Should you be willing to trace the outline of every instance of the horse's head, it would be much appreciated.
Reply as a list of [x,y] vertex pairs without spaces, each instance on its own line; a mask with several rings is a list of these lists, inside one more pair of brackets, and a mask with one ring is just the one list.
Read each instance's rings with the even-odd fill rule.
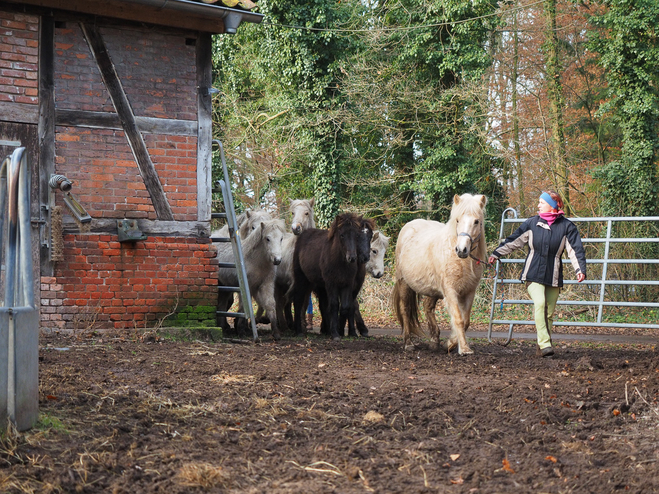
[[375,223],[372,219],[364,218],[361,215],[358,219],[361,233],[358,239],[357,249],[358,255],[358,262],[362,264],[369,262],[371,251],[371,244],[374,234]]
[[241,234],[241,238],[245,239],[250,234],[260,226],[262,222],[271,220],[272,218],[270,214],[266,211],[261,209],[255,210],[247,210],[237,218],[238,226]]
[[266,251],[271,262],[275,265],[279,265],[282,260],[282,245],[285,232],[285,226],[283,221],[279,219],[274,219],[270,220],[260,222],[261,232],[261,241],[264,243]]
[[451,214],[451,219],[455,224],[455,232],[457,237],[455,251],[458,256],[463,259],[468,258],[481,239],[484,231],[484,211],[487,200],[484,195],[473,196],[469,194],[463,194],[462,196],[454,195],[454,202]]
[[362,218],[353,213],[344,213],[337,216],[330,227],[328,234],[329,241],[334,245],[340,248],[341,252],[345,257],[346,262],[353,263],[358,260],[358,246],[360,241],[367,237],[363,231],[362,222]]
[[315,227],[313,208],[315,202],[314,198],[307,200],[304,199],[300,200],[291,200],[291,202],[289,210],[291,214],[291,227],[293,234],[298,235],[303,231]]
[[370,246],[370,259],[366,264],[366,271],[373,277],[377,279],[384,275],[384,258],[389,242],[389,238],[379,231],[374,231]]

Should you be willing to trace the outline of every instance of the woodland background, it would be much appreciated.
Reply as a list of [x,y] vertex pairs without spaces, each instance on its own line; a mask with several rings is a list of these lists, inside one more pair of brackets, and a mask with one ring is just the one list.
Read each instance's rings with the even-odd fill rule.
[[539,191],[551,187],[564,197],[568,216],[659,216],[659,179],[657,156],[659,144],[659,3],[655,0],[618,0],[600,1],[536,0],[259,0],[258,10],[266,16],[261,24],[244,24],[235,35],[214,38],[214,85],[220,92],[214,96],[214,137],[222,140],[231,170],[237,209],[260,207],[286,212],[289,199],[315,197],[317,223],[325,228],[337,213],[348,210],[374,217],[379,228],[395,238],[403,223],[420,216],[445,221],[454,193],[482,193],[488,196],[488,238],[496,241],[502,210],[513,206],[522,218],[535,213]]

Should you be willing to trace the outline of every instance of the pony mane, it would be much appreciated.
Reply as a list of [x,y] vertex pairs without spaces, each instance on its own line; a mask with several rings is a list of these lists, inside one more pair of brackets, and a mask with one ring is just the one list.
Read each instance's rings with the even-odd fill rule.
[[[480,235],[476,257],[484,259],[487,253],[487,247],[485,239],[485,229],[484,212],[487,199],[484,195],[474,195],[466,193],[459,196],[455,196],[449,219],[447,223],[447,235],[452,243],[457,240],[457,221],[465,214],[470,214],[480,218]],[[459,202],[455,203],[458,198]]]
[[332,239],[338,229],[343,225],[347,223],[354,227],[358,229],[362,227],[364,221],[373,221],[371,220],[366,220],[360,216],[355,213],[343,213],[336,216],[329,229],[328,234],[328,238]]

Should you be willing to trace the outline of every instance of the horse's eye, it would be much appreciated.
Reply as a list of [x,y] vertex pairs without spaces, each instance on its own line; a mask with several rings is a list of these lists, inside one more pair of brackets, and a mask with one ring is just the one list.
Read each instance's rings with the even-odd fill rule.
[[309,212],[306,212],[305,215],[308,216],[309,216]]
[[478,225],[479,224],[479,220],[475,220],[475,223],[473,224]]
[[342,235],[341,233],[340,238],[343,239],[344,237],[343,233]]
[[269,242],[270,242],[270,238],[268,237],[266,237],[266,241]]
[[373,255],[377,255],[378,251],[376,250],[372,250]]

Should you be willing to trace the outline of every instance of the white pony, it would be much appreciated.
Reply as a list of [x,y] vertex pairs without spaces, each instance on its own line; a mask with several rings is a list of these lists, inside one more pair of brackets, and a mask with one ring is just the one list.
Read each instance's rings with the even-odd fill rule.
[[292,287],[294,279],[293,270],[293,256],[298,235],[303,231],[315,227],[313,207],[315,203],[315,198],[309,200],[305,199],[291,200],[289,210],[291,217],[291,229],[292,233],[286,233],[284,237],[282,248],[282,261],[277,269],[275,291],[277,310],[278,323],[281,328],[287,327],[293,331],[293,318],[291,309],[292,299]]
[[[280,336],[276,315],[276,307],[274,293],[276,270],[282,259],[282,245],[285,232],[285,226],[283,221],[278,218],[259,222],[254,230],[241,240],[247,278],[251,295],[264,310],[271,323],[273,338],[277,340]],[[220,286],[239,286],[236,268],[220,268],[218,272]],[[232,247],[228,244],[224,244],[217,247],[218,252],[217,259],[221,262],[235,262]],[[218,295],[218,310],[227,311],[233,302],[233,293],[219,290]],[[225,329],[229,328],[225,318],[220,317],[217,322]],[[240,311],[243,304],[252,302],[241,300]],[[244,319],[240,326],[244,326]],[[236,328],[240,332],[243,328]]]
[[[240,233],[241,240],[244,240],[250,233],[256,229],[261,221],[267,221],[272,219],[271,214],[262,209],[257,209],[255,210],[247,210],[239,215],[236,219],[238,229]],[[229,237],[229,227],[226,223],[222,228],[212,231],[210,237]]]
[[455,195],[450,217],[446,224],[422,219],[416,219],[404,225],[399,234],[396,247],[396,281],[392,295],[392,305],[402,329],[405,349],[414,349],[410,335],[423,335],[418,318],[418,295],[425,296],[423,304],[431,338],[431,349],[439,349],[439,329],[435,315],[436,302],[443,298],[451,319],[451,334],[447,343],[448,352],[457,345],[460,355],[473,353],[467,343],[465,334],[470,322],[470,315],[475,293],[482,275],[487,254],[484,225],[485,207],[488,199],[483,195],[464,194],[460,196]]

